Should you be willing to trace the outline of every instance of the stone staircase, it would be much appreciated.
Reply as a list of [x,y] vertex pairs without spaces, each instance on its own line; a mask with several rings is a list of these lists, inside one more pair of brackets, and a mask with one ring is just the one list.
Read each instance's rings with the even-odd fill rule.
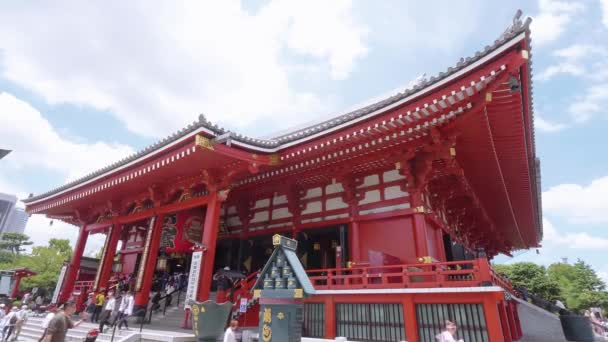
[[[187,342],[196,340],[191,330],[181,329],[181,321],[183,320],[183,305],[179,310],[175,305],[170,312],[167,308],[167,315],[163,318],[162,313],[153,315],[151,324],[144,324],[141,334],[139,329],[140,325],[136,323],[135,318],[131,318],[128,323],[130,329],[114,330],[113,342],[151,341],[176,342]],[[27,322],[23,327],[18,341],[32,342],[37,341],[41,337],[43,332],[42,326],[43,317],[30,317]],[[98,324],[87,322],[83,322],[77,327],[69,330],[65,341],[83,341],[89,331],[93,329],[98,329]],[[112,336],[113,328],[106,326],[105,333],[98,335],[96,342],[108,342],[112,341]],[[178,321],[180,324],[173,324]]]
[[[23,327],[18,341],[37,341],[42,336],[44,329],[41,328],[44,317],[30,317]],[[88,331],[98,328],[98,325],[88,322],[83,322],[78,326],[69,330],[65,341],[83,341]],[[115,332],[114,341],[126,342],[138,340],[139,336],[139,331],[135,331],[133,328],[130,330],[116,330]],[[112,340],[112,329],[106,329],[106,333],[98,335],[97,341],[102,342],[108,342]]]

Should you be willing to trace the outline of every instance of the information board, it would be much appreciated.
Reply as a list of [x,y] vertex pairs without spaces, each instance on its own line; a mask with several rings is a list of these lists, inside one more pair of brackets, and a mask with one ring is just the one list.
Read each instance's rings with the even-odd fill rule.
[[192,257],[188,282],[185,300],[185,308],[190,308],[189,304],[188,304],[190,300],[196,300],[196,295],[197,295],[200,272],[202,262],[203,252],[201,251],[196,251],[192,253]]

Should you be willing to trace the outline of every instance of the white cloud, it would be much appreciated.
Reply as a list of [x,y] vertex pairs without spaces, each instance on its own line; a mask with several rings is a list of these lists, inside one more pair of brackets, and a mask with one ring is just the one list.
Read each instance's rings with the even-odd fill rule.
[[571,223],[578,224],[603,224],[608,223],[608,184],[608,176],[593,180],[589,185],[569,184],[561,184],[550,188],[542,194],[543,209],[545,213],[557,217],[563,218]]
[[601,9],[602,13],[602,21],[604,25],[604,26],[608,27],[608,0],[600,0]]
[[538,45],[544,45],[557,40],[565,31],[567,27],[572,21],[574,17],[584,9],[584,5],[582,3],[551,0],[539,0],[539,14],[534,17],[531,28],[533,44]]
[[539,130],[545,132],[557,132],[567,128],[566,124],[553,122],[544,119],[539,113],[535,113],[534,120],[534,126]]
[[[608,55],[606,48],[600,46],[587,44],[576,44],[554,51],[552,54],[560,59],[558,63],[550,66],[538,74],[537,79],[541,81],[547,81],[561,74],[566,74],[577,77],[584,76],[588,78],[595,78],[597,74],[595,71],[597,65],[590,63],[595,60],[602,59]],[[587,66],[592,65],[594,72],[591,72]],[[597,67],[597,71],[602,71],[601,67]]]
[[4,6],[0,13],[0,38],[3,50],[3,76],[40,94],[52,104],[61,103],[83,104],[111,112],[133,132],[149,136],[160,136],[193,120],[202,111],[213,121],[244,127],[259,120],[274,122],[276,117],[281,117],[279,125],[285,127],[303,118],[326,113],[331,105],[317,95],[295,89],[290,82],[285,55],[294,55],[303,60],[302,64],[324,65],[333,79],[345,79],[367,51],[364,40],[367,30],[356,22],[352,14],[350,1],[319,1],[297,2],[271,1],[254,14],[247,13],[237,1],[206,2],[192,1],[178,3],[164,2],[151,7],[147,1],[123,2],[115,6],[89,2],[55,2],[51,8],[23,2]]
[[[58,239],[69,239],[71,247],[74,247],[78,236],[79,228],[75,226],[68,224],[58,220],[51,220],[42,215],[32,215],[29,220],[26,229],[24,233],[30,237],[30,240],[34,242],[34,246],[44,246],[48,245],[48,240],[53,238]],[[84,254],[88,256],[94,256],[101,248],[105,241],[105,236],[102,234],[98,234],[94,235],[90,235],[86,243]],[[52,225],[49,223],[53,221]]]
[[[55,171],[66,176],[67,180],[74,179],[108,164],[132,153],[133,149],[129,146],[117,144],[109,144],[104,142],[80,143],[63,138],[39,112],[27,103],[7,93],[0,93],[0,136],[5,147],[14,150],[2,162],[15,168],[40,168]],[[0,184],[5,183],[9,187],[17,187],[8,179],[4,180],[0,179]]]
[[608,104],[608,83],[603,83],[601,84],[595,84],[590,86],[585,90],[585,94],[574,99],[574,102],[569,107],[569,111],[574,120],[581,123],[588,121],[597,115],[605,112],[605,109]]
[[567,248],[589,250],[604,250],[608,249],[608,239],[592,235],[586,232],[568,233],[561,233],[557,231],[552,223],[547,219],[543,217],[543,229],[544,233],[543,246],[550,248]]

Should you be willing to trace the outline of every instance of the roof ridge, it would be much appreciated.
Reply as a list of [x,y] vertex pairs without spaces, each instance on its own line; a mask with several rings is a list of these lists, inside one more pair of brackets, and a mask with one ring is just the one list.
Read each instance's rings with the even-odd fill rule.
[[495,50],[510,39],[525,31],[529,42],[529,26],[532,18],[528,17],[522,20],[523,12],[518,9],[513,18],[512,24],[494,41],[492,45],[487,45],[481,50],[476,51],[472,57],[461,57],[455,66],[451,66],[436,75],[424,78],[410,87],[402,91],[355,110],[344,113],[324,121],[289,132],[286,132],[271,138],[256,138],[233,132],[209,121],[202,112],[195,121],[170,135],[120,160],[61,186],[36,196],[23,199],[23,202],[28,203],[44,198],[104,174],[108,171],[125,165],[175,141],[198,129],[203,128],[208,130],[215,135],[230,134],[233,140],[249,145],[254,148],[276,148],[284,144],[308,137],[371,113],[412,95],[430,86],[470,65]]

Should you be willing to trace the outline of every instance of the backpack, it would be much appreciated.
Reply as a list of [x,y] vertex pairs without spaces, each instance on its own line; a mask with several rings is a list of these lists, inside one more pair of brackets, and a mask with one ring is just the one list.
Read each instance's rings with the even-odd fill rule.
[[18,319],[16,314],[14,314],[10,319],[9,324],[11,325],[15,325]]

